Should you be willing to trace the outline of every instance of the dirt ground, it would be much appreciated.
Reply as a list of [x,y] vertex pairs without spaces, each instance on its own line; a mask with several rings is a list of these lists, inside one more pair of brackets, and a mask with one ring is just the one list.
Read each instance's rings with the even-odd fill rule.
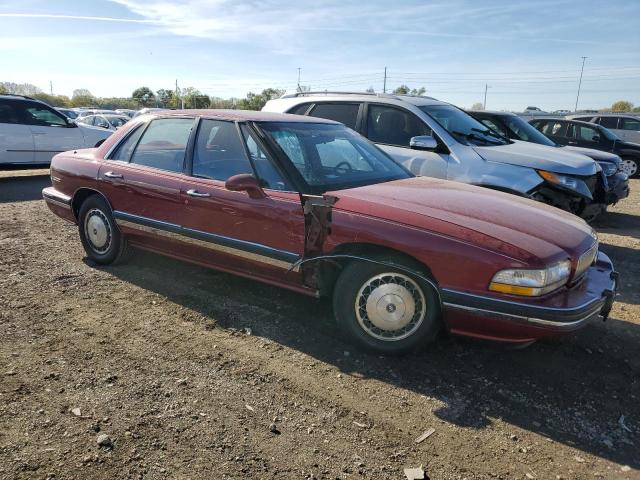
[[[361,353],[343,340],[333,323],[330,304],[229,275],[138,251],[127,265],[100,268],[87,262],[75,228],[50,213],[39,196],[49,178],[22,171],[19,177],[0,171],[0,253],[0,479],[296,479],[402,479],[404,468],[422,466],[429,479],[640,479],[640,181],[632,181],[632,196],[606,214],[597,224],[602,250],[611,256],[621,275],[620,293],[609,321],[593,323],[574,336],[538,343],[524,350],[448,336],[410,356],[395,359]],[[429,428],[436,431],[420,444],[414,440]]]

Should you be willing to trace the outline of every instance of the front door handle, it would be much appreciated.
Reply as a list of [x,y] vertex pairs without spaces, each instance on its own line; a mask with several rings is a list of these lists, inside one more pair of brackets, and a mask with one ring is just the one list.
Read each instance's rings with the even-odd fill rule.
[[116,173],[109,171],[104,173],[104,176],[109,178],[113,178],[122,179],[124,175]]
[[208,193],[203,193],[199,192],[195,189],[191,189],[186,192],[187,195],[195,197],[209,197],[212,196]]

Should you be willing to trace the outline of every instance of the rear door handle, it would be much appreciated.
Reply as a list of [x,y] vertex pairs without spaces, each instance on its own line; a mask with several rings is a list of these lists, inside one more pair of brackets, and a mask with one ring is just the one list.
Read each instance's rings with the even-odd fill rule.
[[186,192],[187,195],[195,197],[209,197],[212,196],[208,193],[203,193],[199,192],[195,189],[191,189]]
[[104,176],[109,178],[113,178],[122,179],[124,175],[116,173],[109,171],[104,173]]

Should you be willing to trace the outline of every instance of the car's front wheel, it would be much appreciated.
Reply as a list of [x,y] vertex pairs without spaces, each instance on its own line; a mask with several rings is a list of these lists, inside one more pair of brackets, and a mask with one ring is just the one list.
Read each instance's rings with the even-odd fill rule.
[[79,235],[87,256],[96,263],[105,265],[113,263],[119,260],[124,256],[127,246],[126,240],[121,234],[115,223],[109,206],[103,198],[97,195],[92,195],[83,202],[80,208],[78,216]]
[[362,261],[354,261],[345,268],[335,285],[333,297],[334,311],[340,327],[359,345],[375,352],[393,355],[404,354],[419,346],[434,340],[441,327],[441,312],[439,299],[435,284],[424,275],[417,276],[412,268],[402,265],[384,264]]
[[624,157],[623,156],[621,166],[621,170],[625,173],[631,178],[635,178],[640,177],[640,160],[636,158]]

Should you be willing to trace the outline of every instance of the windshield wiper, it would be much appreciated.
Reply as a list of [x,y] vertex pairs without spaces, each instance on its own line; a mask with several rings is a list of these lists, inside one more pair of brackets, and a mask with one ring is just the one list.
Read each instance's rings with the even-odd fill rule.
[[508,140],[507,138],[496,132],[490,129],[482,130],[475,128],[471,128],[472,131],[478,132],[483,134],[492,136],[498,138],[502,140]]
[[[485,137],[472,133],[465,133],[457,131],[451,131],[452,134],[461,136],[466,139],[471,139],[495,145],[502,145],[505,143],[494,141]],[[476,130],[483,134],[483,131],[476,129],[471,130]]]

